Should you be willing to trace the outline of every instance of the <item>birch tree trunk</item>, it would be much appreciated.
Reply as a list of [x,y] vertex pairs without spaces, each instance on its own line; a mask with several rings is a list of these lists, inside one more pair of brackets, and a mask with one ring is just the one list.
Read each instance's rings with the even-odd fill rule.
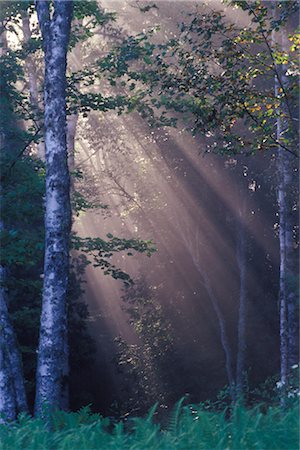
[[[20,354],[17,341],[9,315],[8,308],[7,275],[7,268],[0,263],[0,416],[0,421],[13,420],[17,418],[18,413],[23,412],[28,412],[27,402],[24,384],[24,379],[21,355]],[[7,139],[7,122],[1,123],[0,128],[0,139],[1,159],[0,163],[4,162],[10,149]],[[2,30],[0,37],[0,58],[4,55],[7,49],[6,32]],[[2,219],[0,210],[0,234],[4,231],[5,225]],[[0,184],[0,206],[2,199],[2,187]],[[12,129],[15,123],[8,123]],[[6,100],[9,105],[9,98]]]
[[[298,311],[298,254],[295,236],[295,226],[297,222],[296,209],[297,197],[293,191],[293,186],[297,186],[297,168],[295,157],[279,145],[278,147],[277,160],[278,188],[277,195],[279,214],[280,271],[279,295],[280,315],[280,345],[281,367],[281,381],[283,396],[285,395],[287,386],[289,373],[292,366],[298,363],[299,354],[298,345],[299,334]],[[275,73],[275,96],[279,99],[283,98],[277,120],[276,128],[278,143],[287,138],[293,140],[291,134],[294,127],[290,125],[293,121],[286,93],[289,86],[288,72],[288,64],[274,65]],[[279,45],[281,51],[289,53],[288,34],[286,26],[283,26],[279,33],[273,32],[273,45]],[[274,20],[278,15],[278,5],[274,1],[272,5]]]
[[[287,365],[289,370],[294,364],[298,363],[298,340],[299,336],[298,323],[298,291],[297,280],[299,275],[297,258],[298,254],[295,236],[295,230],[297,222],[297,217],[296,213],[297,205],[297,198],[294,193],[292,187],[297,185],[297,167],[295,157],[280,147],[278,150],[278,164],[279,186],[278,196],[280,216],[280,227],[284,231],[280,236],[281,240],[280,245],[282,253],[284,248],[284,257],[282,262],[281,273],[282,284],[281,289],[282,295],[286,302],[287,326],[288,326],[287,339],[288,356],[287,361]],[[288,120],[284,120],[279,117],[277,124],[277,140],[279,141],[284,137],[288,137]],[[288,53],[289,49],[288,40],[288,34],[286,29],[282,29],[282,50]],[[289,82],[287,74],[288,67],[283,64],[281,68],[282,74],[282,83],[287,91]],[[276,91],[278,91],[278,83],[276,83]],[[284,112],[288,118],[288,111],[284,111]]]
[[41,415],[60,406],[64,380],[63,377],[68,357],[66,344],[67,324],[67,317],[66,298],[68,283],[69,259],[69,239],[71,224],[70,189],[70,183],[67,159],[66,124],[66,103],[65,96],[67,53],[71,22],[73,1],[54,0],[54,11],[51,19],[48,2],[37,0],[36,5],[43,41],[45,57],[45,83],[44,94],[46,161],[46,202],[45,225],[46,238],[45,245],[44,280],[37,372],[37,384],[35,408],[35,415]]
[[73,114],[69,116],[68,115],[67,124],[67,141],[68,155],[68,159],[69,171],[72,172],[75,170],[75,139],[77,126],[78,118],[78,114]]
[[[69,350],[68,333],[66,332],[64,336],[64,353],[63,374],[62,372],[63,379],[63,383],[60,404],[60,409],[67,411],[69,408],[69,377],[70,373],[69,356]],[[73,114],[67,118],[67,138],[68,167],[69,173],[73,174],[72,173],[75,169],[75,140],[77,125],[78,118],[78,114]],[[71,199],[74,192],[74,181],[72,176],[70,178],[70,193]],[[68,321],[68,318],[65,319]]]
[[[0,424],[8,422],[16,419],[16,401],[13,388],[11,373],[8,360],[6,348],[6,344],[3,331],[3,319],[5,319],[5,305],[3,295],[3,288],[0,288],[0,354]],[[4,315],[2,312],[3,309]]]
[[[70,173],[74,172],[75,168],[75,141],[78,119],[78,112],[72,114],[67,117],[67,137],[68,157],[68,161],[69,169]],[[72,71],[78,71],[81,69],[82,59],[82,42],[79,42],[72,51],[69,56],[69,66]],[[74,19],[74,25],[78,27],[83,27],[83,19]],[[73,191],[74,186],[73,177],[71,177],[71,191]],[[80,84],[78,81],[77,86],[80,90]]]
[[[15,334],[9,316],[7,304],[7,296],[6,287],[7,275],[5,267],[0,264],[0,414],[3,415],[4,420],[15,420],[20,412],[28,412],[28,409],[25,390],[22,363]],[[2,232],[3,224],[1,220],[0,226]]]
[[[30,100],[32,108],[34,115],[34,119],[39,129],[43,131],[43,122],[41,119],[41,114],[39,101],[38,86],[37,70],[35,62],[31,55],[29,54],[26,59],[25,66],[28,74],[29,86]],[[24,38],[24,43],[29,43],[31,39],[31,33],[28,13],[23,11],[22,18],[22,27]],[[45,161],[45,144],[43,141],[39,141],[37,145],[38,149],[38,156],[41,160]]]

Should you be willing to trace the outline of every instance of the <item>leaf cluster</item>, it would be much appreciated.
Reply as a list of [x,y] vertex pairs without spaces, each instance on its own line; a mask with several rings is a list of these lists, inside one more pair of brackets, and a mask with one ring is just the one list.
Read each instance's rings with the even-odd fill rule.
[[[277,147],[279,143],[276,134],[276,122],[279,118],[287,124],[285,132],[280,139],[281,146],[290,153],[297,155],[298,131],[296,108],[298,93],[297,75],[298,71],[298,60],[295,43],[297,38],[297,33],[291,33],[289,37],[291,43],[288,50],[284,50],[272,41],[272,35],[283,28],[291,14],[295,13],[295,3],[292,8],[282,6],[282,13],[277,21],[273,21],[271,10],[260,1],[254,2],[233,2],[236,6],[241,7],[249,13],[249,26],[242,28],[230,22],[222,12],[208,9],[187,15],[188,19],[180,25],[178,37],[161,44],[154,44],[151,40],[152,33],[143,33],[126,39],[121,46],[109,55],[99,64],[100,72],[104,71],[106,63],[110,83],[126,90],[131,103],[128,110],[135,109],[153,126],[171,125],[176,126],[179,118],[183,120],[185,128],[205,139],[207,151],[229,154],[245,153],[252,154],[258,151],[269,150]],[[278,66],[287,65],[289,69],[285,74],[288,79],[288,86]],[[274,94],[274,79],[280,86],[278,94]]]
[[110,275],[115,279],[121,279],[125,285],[130,285],[134,282],[129,275],[108,260],[113,257],[114,254],[122,252],[126,252],[127,256],[133,256],[132,250],[139,253],[146,253],[146,255],[150,257],[156,250],[151,240],[146,241],[137,239],[127,239],[115,237],[111,234],[107,234],[108,241],[100,238],[89,238],[91,237],[82,238],[73,233],[71,242],[72,248],[90,256],[92,260],[88,263],[92,263],[94,267],[100,267],[103,271],[104,275]]

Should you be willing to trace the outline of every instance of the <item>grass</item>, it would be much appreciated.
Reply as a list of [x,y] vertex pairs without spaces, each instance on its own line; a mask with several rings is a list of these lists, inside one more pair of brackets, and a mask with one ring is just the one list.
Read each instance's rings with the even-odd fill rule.
[[27,416],[20,416],[18,422],[8,425],[0,425],[0,450],[36,449],[55,450],[90,450],[94,449],[113,450],[197,450],[208,450],[212,449],[227,450],[249,450],[253,449],[262,450],[299,450],[299,418],[298,403],[284,410],[277,406],[270,407],[263,412],[260,406],[250,409],[237,405],[231,411],[227,410],[220,412],[207,411],[201,406],[190,405],[184,407],[179,403],[170,417],[168,426],[163,429],[155,420],[155,409],[153,407],[146,418],[131,418],[126,423],[120,422],[114,423],[109,419],[91,413],[87,407],[76,413],[57,412],[52,419],[52,428],[50,432],[43,420],[31,418]]

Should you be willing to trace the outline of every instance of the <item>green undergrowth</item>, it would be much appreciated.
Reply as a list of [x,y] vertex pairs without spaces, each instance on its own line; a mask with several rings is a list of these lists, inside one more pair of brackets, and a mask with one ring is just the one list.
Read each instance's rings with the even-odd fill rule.
[[111,419],[102,417],[97,414],[92,414],[87,407],[76,413],[69,413],[59,412],[53,415],[51,430],[41,419],[33,419],[27,416],[21,415],[16,423],[8,425],[0,425],[0,450],[35,449],[42,449],[89,450],[96,449],[111,450],[141,450],[162,449],[167,450],[178,449],[185,450],[202,449],[239,450],[248,449],[270,450],[281,449],[295,450],[299,449],[298,405],[295,404],[284,410],[277,406],[273,406],[266,409],[262,405],[249,409],[238,405],[231,409],[227,409],[222,412],[205,411],[202,406],[189,405],[184,407],[181,401],[169,417],[168,424],[162,428],[156,421],[156,411],[155,406],[145,418],[132,418],[124,422],[115,422]]

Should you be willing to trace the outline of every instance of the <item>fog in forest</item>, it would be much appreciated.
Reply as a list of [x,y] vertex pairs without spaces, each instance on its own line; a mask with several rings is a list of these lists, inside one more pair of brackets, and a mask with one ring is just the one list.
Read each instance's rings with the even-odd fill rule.
[[[118,115],[114,112],[93,112],[78,119],[75,143],[75,169],[82,171],[82,177],[74,184],[90,201],[109,206],[104,209],[89,210],[75,219],[74,228],[79,235],[105,238],[107,234],[123,238],[137,238],[153,241],[157,251],[150,257],[141,254],[113,256],[113,263],[131,276],[135,283],[129,290],[138,298],[147,299],[144,303],[131,303],[121,280],[115,280],[90,264],[85,271],[84,298],[89,307],[88,329],[96,344],[96,359],[90,368],[83,367],[79,369],[83,389],[97,410],[108,412],[114,403],[133,411],[140,395],[144,394],[144,409],[160,399],[161,405],[170,406],[186,393],[191,402],[213,399],[228,383],[228,363],[235,377],[239,346],[239,308],[244,298],[246,338],[245,358],[249,385],[255,386],[279,370],[279,354],[273,350],[279,346],[278,299],[278,253],[274,161],[271,153],[262,153],[252,157],[229,157],[206,153],[200,136],[192,137],[180,124],[175,128],[150,128],[137,113]],[[88,46],[84,44],[69,56],[70,67],[75,68],[99,55],[113,39],[160,24],[160,29],[154,37],[158,41],[177,32],[177,23],[183,21],[189,11],[202,7],[200,2],[156,2],[157,7],[143,14],[139,3],[107,1],[100,2],[102,6],[117,13],[117,20],[111,26],[111,37],[100,30]],[[165,359],[155,353],[153,329],[157,320],[160,324],[160,346],[165,345]],[[132,322],[135,307],[149,319],[149,329],[145,324],[140,333]],[[247,23],[247,16],[228,8],[227,14],[240,23]],[[109,91],[110,87],[98,85],[93,88]],[[220,7],[219,2],[210,2],[209,7]],[[138,356],[138,369],[134,368],[134,358]]]

